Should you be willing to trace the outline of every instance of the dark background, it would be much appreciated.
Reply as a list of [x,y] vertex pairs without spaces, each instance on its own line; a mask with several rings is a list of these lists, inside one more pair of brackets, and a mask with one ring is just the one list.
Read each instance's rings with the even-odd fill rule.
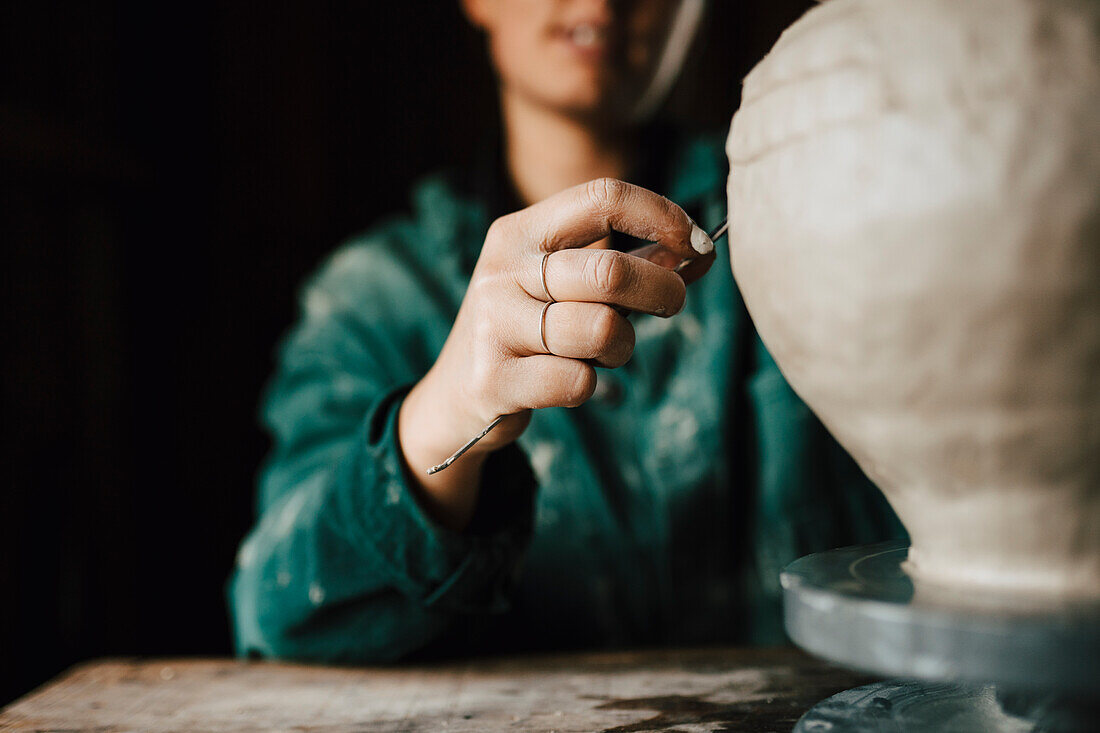
[[[294,317],[294,293],[299,282],[338,241],[405,205],[409,183],[428,170],[459,161],[495,117],[493,84],[480,36],[463,21],[456,0],[243,0],[187,4],[167,11],[156,2],[0,2],[0,259],[4,436],[0,449],[0,704],[80,660],[105,655],[231,653],[223,590],[238,543],[251,522],[253,477],[268,444],[256,424],[256,404],[277,339]],[[724,126],[737,103],[740,80],[810,0],[714,0],[682,82],[667,106],[677,117]]]

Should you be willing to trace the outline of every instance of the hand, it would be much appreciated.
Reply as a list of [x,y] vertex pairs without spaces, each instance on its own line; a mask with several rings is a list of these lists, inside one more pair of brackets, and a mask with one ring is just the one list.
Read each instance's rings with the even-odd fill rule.
[[[648,190],[612,179],[598,179],[562,192],[528,208],[497,220],[490,228],[455,323],[435,364],[404,400],[399,417],[399,438],[405,458],[422,487],[424,503],[439,522],[456,530],[467,526],[476,501],[481,467],[487,454],[515,440],[526,429],[532,409],[583,404],[592,394],[597,382],[594,366],[619,367],[631,357],[635,332],[621,309],[668,317],[683,309],[686,283],[703,275],[713,261],[713,244],[678,205]],[[442,460],[499,415],[509,415],[499,426],[446,471],[427,477],[426,468]],[[589,246],[604,239],[614,230],[657,243],[631,254]],[[543,258],[547,254],[545,283],[554,302],[545,313],[545,347],[539,331],[548,298],[542,279]],[[671,270],[684,259],[694,260],[678,274]]]

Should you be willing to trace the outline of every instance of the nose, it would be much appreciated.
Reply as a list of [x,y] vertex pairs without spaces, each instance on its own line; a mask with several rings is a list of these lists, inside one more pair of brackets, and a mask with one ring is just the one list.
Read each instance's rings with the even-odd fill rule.
[[[619,11],[624,2],[624,0],[574,0],[570,9],[583,14],[587,17],[608,21],[619,15]],[[632,0],[625,0],[627,3]]]

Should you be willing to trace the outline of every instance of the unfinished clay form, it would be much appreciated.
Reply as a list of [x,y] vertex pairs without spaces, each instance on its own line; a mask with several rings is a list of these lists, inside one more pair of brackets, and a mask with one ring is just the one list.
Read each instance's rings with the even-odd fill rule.
[[745,81],[743,101],[728,138],[732,268],[760,333],[789,381],[886,495],[912,536],[911,571],[925,582],[1100,597],[1100,1],[1082,0],[828,0],[793,25]]

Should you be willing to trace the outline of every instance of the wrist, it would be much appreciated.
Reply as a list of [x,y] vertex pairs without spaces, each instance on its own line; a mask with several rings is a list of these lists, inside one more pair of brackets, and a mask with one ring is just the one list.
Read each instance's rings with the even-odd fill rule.
[[447,401],[437,395],[427,377],[411,389],[401,406],[398,415],[398,442],[421,505],[429,516],[450,530],[462,531],[469,522],[476,504],[483,464],[490,450],[477,445],[446,470],[430,476],[426,474],[427,468],[444,460],[469,438],[462,430],[463,418],[454,415]]
[[[426,462],[421,468],[426,469],[441,462],[485,427],[492,418],[486,419],[469,410],[456,395],[451,384],[439,383],[434,377],[434,372],[430,372],[412,388],[404,400],[399,417],[399,428],[406,454],[412,454]],[[490,442],[481,441],[464,454],[464,458],[486,457],[491,451]]]

